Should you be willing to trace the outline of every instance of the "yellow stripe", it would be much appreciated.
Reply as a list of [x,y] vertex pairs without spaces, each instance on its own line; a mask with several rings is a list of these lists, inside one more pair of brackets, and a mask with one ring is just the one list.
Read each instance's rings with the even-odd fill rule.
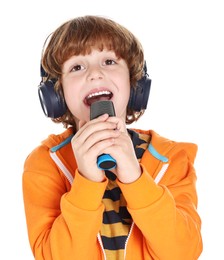
[[106,256],[107,258],[105,259],[110,260],[116,260],[114,259],[119,260],[124,260],[124,250],[105,250]]
[[118,187],[117,182],[116,181],[108,180],[108,184],[106,188],[107,190],[111,190],[117,187]]
[[119,201],[113,201],[110,199],[106,199],[108,198],[103,199],[103,202],[105,206],[105,211],[109,211],[113,210],[118,213],[119,211],[119,207],[126,207],[126,205],[127,205],[125,200],[123,194],[121,194],[121,197]]
[[118,223],[105,225],[107,224],[102,225],[100,233],[101,233],[101,235],[105,236],[110,238],[118,236],[127,236],[129,232],[130,226],[131,225],[124,225],[120,222]]
[[147,149],[148,145],[147,143],[144,143],[135,147],[140,148],[141,148],[145,150]]
[[139,133],[139,138],[142,140],[146,141],[147,144],[150,142],[151,136],[152,135],[144,134]]

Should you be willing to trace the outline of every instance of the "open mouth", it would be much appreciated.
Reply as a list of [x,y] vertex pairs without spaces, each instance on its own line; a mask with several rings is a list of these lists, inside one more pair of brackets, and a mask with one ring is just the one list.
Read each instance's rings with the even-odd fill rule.
[[84,102],[86,105],[91,106],[91,104],[92,104],[97,101],[102,101],[109,100],[111,99],[113,95],[112,92],[105,90],[106,91],[101,91],[89,94],[85,99]]

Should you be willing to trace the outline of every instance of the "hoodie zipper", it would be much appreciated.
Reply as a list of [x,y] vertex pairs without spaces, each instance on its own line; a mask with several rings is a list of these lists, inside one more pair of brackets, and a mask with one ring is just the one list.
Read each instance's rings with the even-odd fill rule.
[[125,243],[124,254],[124,259],[126,259],[126,257],[127,245],[131,234],[134,226],[134,222],[133,222],[130,228],[130,230]]
[[106,260],[106,255],[103,245],[102,240],[99,232],[97,235],[97,238],[100,245],[101,249],[103,253],[104,260]]
[[[133,222],[130,228],[130,230],[128,234],[127,238],[125,242],[124,255],[124,260],[126,259],[126,251],[128,242],[134,226],[134,222]],[[99,232],[97,235],[98,241],[100,245],[101,249],[103,253],[104,260],[106,260],[106,255],[103,245],[102,240]]]
[[53,160],[56,164],[61,170],[71,185],[72,185],[73,181],[73,179],[74,179],[72,175],[62,162],[59,158],[55,152],[50,152],[50,155]]

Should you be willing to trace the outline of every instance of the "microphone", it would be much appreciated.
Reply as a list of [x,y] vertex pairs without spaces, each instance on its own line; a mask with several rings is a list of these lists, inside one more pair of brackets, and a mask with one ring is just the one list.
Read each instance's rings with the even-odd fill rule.
[[[106,101],[97,101],[92,104],[91,103],[90,112],[90,120],[94,119],[100,116],[100,115],[107,114],[110,116],[115,116],[115,112],[113,104],[113,102],[108,100]],[[97,167],[103,170],[108,170],[112,169],[116,167],[116,160],[113,158],[108,154],[103,154],[97,157]]]

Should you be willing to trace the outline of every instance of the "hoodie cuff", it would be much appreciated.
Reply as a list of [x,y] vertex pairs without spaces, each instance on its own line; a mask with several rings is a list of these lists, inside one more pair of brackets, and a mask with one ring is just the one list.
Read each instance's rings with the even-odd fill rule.
[[122,183],[118,180],[117,181],[118,184],[121,189],[124,196],[127,202],[127,206],[131,209],[138,209],[146,207],[156,202],[162,196],[164,191],[162,187],[157,185],[154,181],[152,177],[146,171],[143,165],[141,165],[143,171],[141,176],[134,182],[126,184]]
[[98,182],[91,181],[84,177],[76,170],[75,177],[70,191],[67,195],[67,200],[68,200],[75,206],[81,209],[88,210],[97,210],[100,206],[102,204],[102,200],[107,184],[108,180],[106,179],[102,182],[98,183]]

